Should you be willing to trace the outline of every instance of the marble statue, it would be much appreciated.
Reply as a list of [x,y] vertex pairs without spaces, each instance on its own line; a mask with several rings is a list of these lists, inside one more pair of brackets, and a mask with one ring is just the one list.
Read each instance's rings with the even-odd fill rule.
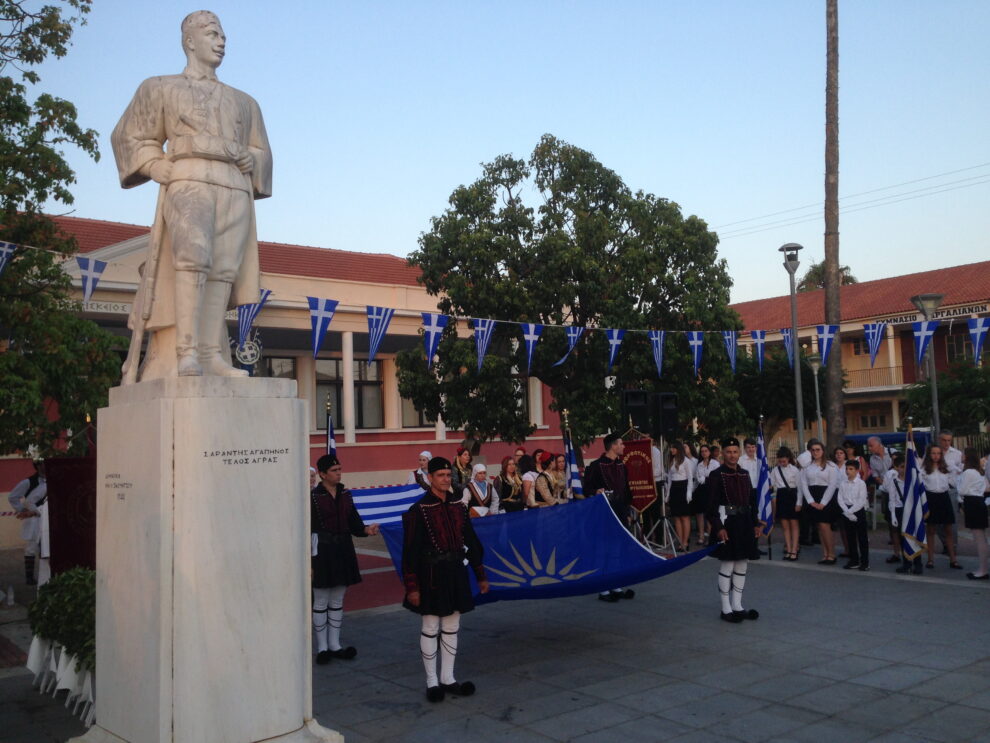
[[[234,377],[248,374],[231,366],[225,316],[228,307],[259,301],[259,263],[253,200],[271,196],[272,158],[259,105],[250,96],[218,81],[215,73],[224,58],[226,38],[217,15],[205,10],[189,14],[181,23],[182,43],[188,62],[182,73],[145,79],[112,133],[112,144],[122,187],[130,188],[152,180],[161,185],[150,246],[130,321],[133,341],[124,368],[124,384],[161,377],[210,375]],[[139,374],[137,363],[145,332],[150,334],[148,350]]]

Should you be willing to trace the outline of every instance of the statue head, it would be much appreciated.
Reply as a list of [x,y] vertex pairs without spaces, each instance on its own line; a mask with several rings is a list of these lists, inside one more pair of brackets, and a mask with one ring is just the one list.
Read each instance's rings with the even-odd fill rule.
[[190,64],[194,62],[215,70],[221,63],[225,53],[225,44],[226,38],[218,17],[210,11],[201,10],[190,13],[183,20],[181,26],[183,49]]

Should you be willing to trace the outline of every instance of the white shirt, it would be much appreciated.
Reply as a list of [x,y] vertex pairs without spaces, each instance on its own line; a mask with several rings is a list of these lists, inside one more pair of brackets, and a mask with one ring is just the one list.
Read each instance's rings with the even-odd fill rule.
[[[788,464],[782,468],[778,466],[774,466],[770,472],[770,480],[771,486],[775,491],[784,488],[797,488],[800,476],[800,472],[796,466],[792,464]],[[783,471],[783,477],[780,475]]]
[[865,482],[857,475],[853,480],[843,479],[838,488],[838,503],[844,514],[848,515],[857,513],[859,511],[868,507],[868,496]]
[[419,474],[425,482],[429,482],[426,470],[425,472],[422,468],[418,468],[415,470],[411,471],[407,479],[407,484],[416,484],[417,480],[416,475]]
[[892,468],[885,473],[883,483],[880,489],[887,493],[889,498],[888,503],[891,509],[903,507],[903,496],[905,484],[903,480],[898,476],[897,470]]
[[988,480],[975,469],[967,469],[962,472],[959,479],[958,491],[960,498],[964,496],[974,496],[983,497],[988,486]]
[[800,499],[809,504],[816,502],[809,491],[811,486],[823,486],[827,488],[820,501],[821,505],[827,505],[835,495],[839,484],[839,469],[833,462],[828,461],[824,469],[813,463],[809,466],[801,470],[799,482]]
[[749,473],[752,487],[756,489],[759,479],[759,472],[760,466],[759,459],[755,457],[750,457],[744,453],[740,457],[738,461],[738,465]]
[[480,482],[473,480],[464,488],[461,502],[469,508],[478,505],[472,493],[472,488],[476,488],[481,496],[486,497],[490,494],[491,498],[489,509],[489,513],[494,514],[500,513],[500,503],[497,489],[489,481]]
[[687,481],[687,489],[686,493],[689,500],[693,490],[693,479],[694,472],[691,464],[691,460],[685,458],[679,466],[676,461],[672,462],[668,470],[668,480],[670,483],[683,481]]
[[663,479],[663,461],[662,454],[656,446],[651,446],[651,456],[654,482],[661,482]]
[[929,474],[922,467],[921,472],[921,479],[927,492],[938,493],[948,492],[950,486],[950,475],[935,469]]
[[710,459],[707,465],[702,461],[700,459],[696,468],[695,469],[695,482],[698,484],[702,484],[706,482],[710,474],[720,466],[720,463],[714,459]]
[[943,453],[943,458],[951,475],[959,476],[963,471],[963,453],[955,447],[950,445]]

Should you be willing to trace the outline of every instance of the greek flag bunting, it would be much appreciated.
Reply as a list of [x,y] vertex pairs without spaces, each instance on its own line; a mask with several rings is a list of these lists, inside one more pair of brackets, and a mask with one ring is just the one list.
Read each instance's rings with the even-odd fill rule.
[[248,338],[254,321],[267,301],[271,294],[271,290],[261,289],[259,302],[242,305],[238,306],[237,310],[238,326],[238,343],[239,347],[243,347]]
[[609,345],[608,371],[611,371],[613,365],[618,353],[622,341],[624,336],[625,330],[619,329],[606,329],[606,333]]
[[756,357],[759,370],[761,373],[763,370],[765,354],[766,334],[766,330],[753,330],[751,333],[751,337],[754,343]]
[[395,311],[394,309],[383,307],[367,306],[367,317],[369,332],[369,355],[368,359],[369,363],[373,360],[386,334],[390,322]]
[[736,371],[737,332],[738,331],[733,330],[727,330],[722,332],[724,342],[731,369],[734,374]]
[[909,434],[906,450],[906,461],[904,495],[904,504],[901,545],[902,551],[908,559],[915,559],[927,548],[926,533],[926,521],[929,510],[926,491],[923,482],[914,443]]
[[9,242],[0,241],[0,275],[1,275],[11,259],[13,254],[17,247],[17,245]]
[[422,312],[424,336],[424,344],[428,369],[431,368],[442,334],[449,322],[449,316],[441,314],[430,313]]
[[88,303],[107,265],[106,262],[84,257],[77,257],[76,261],[80,271],[83,293],[83,302]]
[[334,316],[338,301],[307,296],[311,317],[313,358],[316,359],[324,337]]
[[876,357],[886,333],[887,323],[882,322],[864,324],[864,329],[870,356],[871,369],[874,366]]
[[654,359],[658,374],[658,377],[662,377],[662,372],[664,353],[664,343],[666,331],[660,330],[652,330],[648,332],[648,336],[652,349]]
[[527,323],[522,323],[523,335],[526,350],[527,366],[527,375],[530,373],[533,354],[535,350],[536,345],[539,340],[544,328],[543,324]]
[[482,367],[483,361],[488,349],[494,329],[496,325],[496,321],[491,319],[480,319],[476,318],[472,320],[474,331],[478,361],[477,368],[479,373]]
[[828,360],[833,343],[839,329],[839,325],[818,325],[817,330],[818,349],[821,360],[822,366],[827,366]]
[[574,349],[584,330],[584,327],[578,326],[567,326],[565,329],[567,335],[568,347],[566,354],[553,366],[558,366],[564,363]]
[[990,325],[990,317],[968,318],[968,326],[973,347],[974,357],[974,362],[978,365],[981,357],[982,350]]
[[703,346],[703,331],[687,331],[688,342],[691,349],[693,361],[694,375],[697,376],[702,358]]
[[916,354],[916,360],[919,367],[924,360],[925,354],[933,336],[939,324],[938,320],[916,322],[912,323]]
[[759,464],[759,473],[757,487],[757,499],[759,520],[763,527],[763,535],[769,534],[774,524],[773,513],[773,501],[771,496],[770,479],[770,470],[767,459],[765,442],[762,423],[758,427],[757,451],[757,457]]
[[790,366],[793,370],[794,366],[794,345],[791,328],[782,328],[780,331],[784,342],[786,355]]
[[583,497],[583,487],[577,461],[576,451],[574,450],[569,430],[565,429],[563,433],[563,439],[565,460],[567,471],[567,489],[570,490],[573,497]]

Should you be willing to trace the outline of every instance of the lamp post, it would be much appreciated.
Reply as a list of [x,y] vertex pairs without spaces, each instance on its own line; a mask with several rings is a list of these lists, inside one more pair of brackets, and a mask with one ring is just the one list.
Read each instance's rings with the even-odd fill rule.
[[818,377],[818,373],[821,367],[821,358],[819,354],[815,353],[808,356],[808,360],[814,375],[815,395],[817,425],[818,437],[820,441],[825,442],[821,410]]
[[796,287],[795,275],[800,265],[798,258],[798,253],[804,247],[795,243],[788,243],[778,248],[784,255],[784,267],[789,275],[791,316],[792,352],[792,362],[794,373],[798,453],[803,452],[805,447],[804,436],[804,419],[801,368],[798,338]]
[[[936,372],[934,360],[934,336],[928,348],[927,360],[928,374],[931,386],[932,406],[932,439],[935,440],[941,428],[940,421],[939,407]],[[921,313],[927,322],[941,304],[944,298],[942,294],[929,293],[912,296],[910,301]]]

